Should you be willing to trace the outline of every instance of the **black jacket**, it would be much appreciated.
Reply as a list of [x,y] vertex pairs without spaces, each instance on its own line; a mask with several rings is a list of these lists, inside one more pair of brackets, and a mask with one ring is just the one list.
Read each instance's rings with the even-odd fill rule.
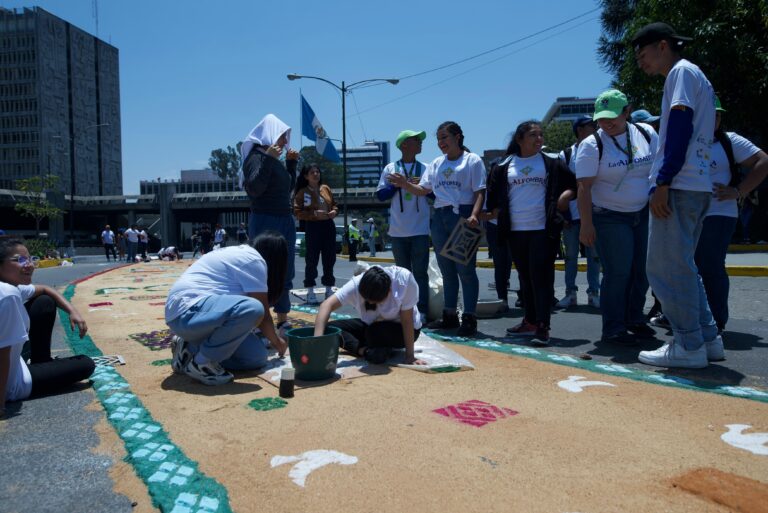
[[285,165],[279,160],[267,154],[255,145],[243,163],[243,187],[251,201],[251,211],[255,213],[283,216],[292,214],[291,194],[295,186],[297,162],[296,160],[288,160]]
[[[541,154],[544,160],[546,176],[545,208],[546,216],[546,224],[545,228],[549,237],[558,239],[563,226],[563,217],[557,210],[557,200],[564,191],[570,189],[576,194],[577,186],[575,177],[561,160]],[[509,204],[509,187],[507,175],[509,160],[505,158],[498,164],[494,164],[489,175],[486,193],[487,194],[486,207],[488,211],[499,208],[498,225],[499,240],[506,241],[511,229],[511,222]]]

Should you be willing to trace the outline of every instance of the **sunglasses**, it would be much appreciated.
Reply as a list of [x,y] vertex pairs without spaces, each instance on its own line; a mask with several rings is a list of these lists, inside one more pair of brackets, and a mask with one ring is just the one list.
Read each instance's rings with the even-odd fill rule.
[[19,263],[22,266],[32,265],[37,266],[37,261],[32,258],[33,257],[21,256],[17,256],[9,259],[10,261]]

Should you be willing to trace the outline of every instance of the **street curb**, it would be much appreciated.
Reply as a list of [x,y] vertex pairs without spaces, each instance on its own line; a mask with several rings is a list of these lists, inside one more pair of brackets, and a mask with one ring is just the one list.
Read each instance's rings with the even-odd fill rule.
[[[768,277],[768,266],[725,265],[728,276],[755,277]],[[358,257],[358,260],[373,263],[387,263],[394,264],[394,258],[382,257]],[[482,268],[494,268],[492,260],[483,259],[477,261],[477,267]],[[555,270],[564,271],[564,262],[558,260],[555,264]],[[582,272],[586,271],[586,263],[578,263],[578,271]],[[339,258],[348,259],[348,255],[337,255]],[[511,266],[514,268],[514,264]]]

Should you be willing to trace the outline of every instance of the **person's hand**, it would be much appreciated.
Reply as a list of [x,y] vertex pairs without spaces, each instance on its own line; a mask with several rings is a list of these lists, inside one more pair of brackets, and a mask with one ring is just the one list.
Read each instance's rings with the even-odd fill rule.
[[420,177],[414,176],[413,176],[408,179],[409,184],[410,183],[416,185],[418,185],[420,181]]
[[479,226],[479,222],[476,216],[473,214],[474,215],[470,215],[467,219],[469,226],[474,228]]
[[579,234],[579,241],[586,246],[591,247],[594,245],[596,238],[596,233],[593,224],[589,223],[585,223],[583,219],[581,222]]
[[298,160],[300,155],[298,151],[294,149],[289,148],[287,151],[286,156],[286,160]]
[[406,355],[404,359],[404,363],[408,365],[427,365],[426,361],[420,359],[416,359],[414,355]]
[[268,147],[266,153],[271,156],[275,158],[279,158],[282,153],[283,147],[276,144]]
[[70,315],[70,327],[74,332],[76,325],[79,332],[79,337],[82,339],[87,332],[87,325],[85,321],[78,311],[74,310]]
[[285,354],[288,348],[287,342],[281,337],[277,336],[275,340],[270,343],[277,352],[278,352],[278,356],[282,358]]
[[337,216],[338,212],[335,210],[330,210],[332,211],[328,212],[328,217],[329,219],[333,219]]
[[670,216],[672,212],[668,204],[668,196],[669,186],[665,185],[657,186],[650,198],[649,204],[650,210],[653,216],[659,218],[666,218]]
[[399,188],[405,187],[408,181],[404,175],[397,173],[392,173],[387,176],[389,183]]
[[728,200],[733,199],[739,199],[741,195],[736,187],[732,187],[721,183],[713,183],[713,193],[716,199],[720,201]]

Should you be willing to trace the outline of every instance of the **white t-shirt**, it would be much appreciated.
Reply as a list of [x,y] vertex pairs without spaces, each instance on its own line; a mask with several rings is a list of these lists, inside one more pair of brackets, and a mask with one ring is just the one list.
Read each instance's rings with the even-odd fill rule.
[[[600,128],[594,137],[590,136],[580,143],[576,158],[576,179],[595,177],[591,190],[593,205],[620,212],[636,212],[644,208],[648,203],[650,182],[649,175],[657,149],[659,137],[650,125],[642,124],[642,126],[650,136],[649,143],[635,125],[627,122],[627,131],[612,138]],[[629,134],[633,160],[632,168],[628,170],[628,157],[626,153],[627,133]],[[603,145],[603,152],[601,160],[595,137],[600,137]]]
[[218,251],[207,253],[188,268],[171,288],[166,302],[165,313],[166,323],[175,319],[199,301],[209,296],[218,295],[245,295],[249,293],[267,293],[267,265],[259,253],[248,245],[225,247]]
[[224,241],[226,235],[226,231],[222,228],[216,230],[214,236],[214,242],[216,243],[220,243]]
[[439,208],[450,206],[457,212],[460,205],[472,205],[474,193],[486,189],[486,171],[480,156],[470,152],[465,152],[458,160],[451,161],[444,155],[435,159],[427,168],[426,172],[422,175],[419,185],[432,191],[435,195],[434,207]]
[[14,286],[4,282],[0,282],[0,348],[10,347],[10,364],[5,401],[12,401],[26,399],[32,392],[32,380],[28,369],[21,356],[24,343],[28,340],[30,319],[23,304],[35,294],[35,285],[24,285]]
[[537,153],[533,156],[524,158],[512,155],[509,159],[507,177],[509,188],[509,206],[512,231],[523,231],[544,230],[546,223],[545,201],[546,191],[546,172],[544,160],[541,154]]
[[710,167],[711,153],[715,127],[715,94],[710,82],[698,67],[685,59],[681,59],[671,69],[665,80],[660,123],[659,146],[652,168],[651,183],[655,185],[657,174],[663,163],[667,128],[671,109],[675,106],[684,106],[693,110],[693,133],[689,142],[684,163],[679,172],[673,179],[670,187],[674,189],[705,192],[711,192]]
[[114,242],[114,233],[110,230],[104,230],[101,235],[102,239],[103,244],[113,244]]
[[414,329],[421,329],[421,321],[417,306],[419,294],[419,289],[414,277],[407,269],[395,266],[381,268],[391,277],[391,292],[383,303],[377,305],[376,310],[365,310],[365,302],[358,290],[362,274],[354,277],[334,293],[341,304],[352,306],[359,314],[362,321],[369,325],[377,321],[400,321],[400,312],[413,308],[414,324]]
[[[570,147],[571,151],[570,159],[567,163],[568,168],[575,176],[575,162],[577,153],[578,143],[575,143]],[[578,209],[577,203],[578,203],[576,199],[569,201],[569,209],[572,221],[580,220],[580,215]],[[556,157],[566,163],[564,151],[561,151]]]
[[130,228],[124,232],[124,234],[127,238],[129,242],[138,242],[139,238],[139,232]]
[[141,230],[138,234],[139,240],[142,242],[147,242],[148,240],[148,236],[145,230]]
[[[398,188],[391,200],[389,224],[389,236],[394,237],[406,237],[428,235],[430,227],[429,220],[430,208],[425,197],[415,195]],[[418,161],[409,164],[398,161],[387,165],[382,172],[378,186],[377,191],[386,188],[389,184],[387,176],[394,173],[398,173],[411,177],[415,176],[419,177],[426,171],[426,165]],[[401,197],[402,199],[402,212],[401,209]]]
[[[713,185],[717,183],[728,185],[731,179],[731,175],[730,168],[726,152],[719,142],[715,141],[712,151],[711,172],[710,174]],[[727,132],[726,135],[730,138],[734,156],[734,160],[738,163],[744,162],[761,150],[750,141],[743,137],[733,132]],[[713,196],[706,216],[711,216],[715,215],[731,217],[738,217],[738,207],[736,199],[720,201]]]

